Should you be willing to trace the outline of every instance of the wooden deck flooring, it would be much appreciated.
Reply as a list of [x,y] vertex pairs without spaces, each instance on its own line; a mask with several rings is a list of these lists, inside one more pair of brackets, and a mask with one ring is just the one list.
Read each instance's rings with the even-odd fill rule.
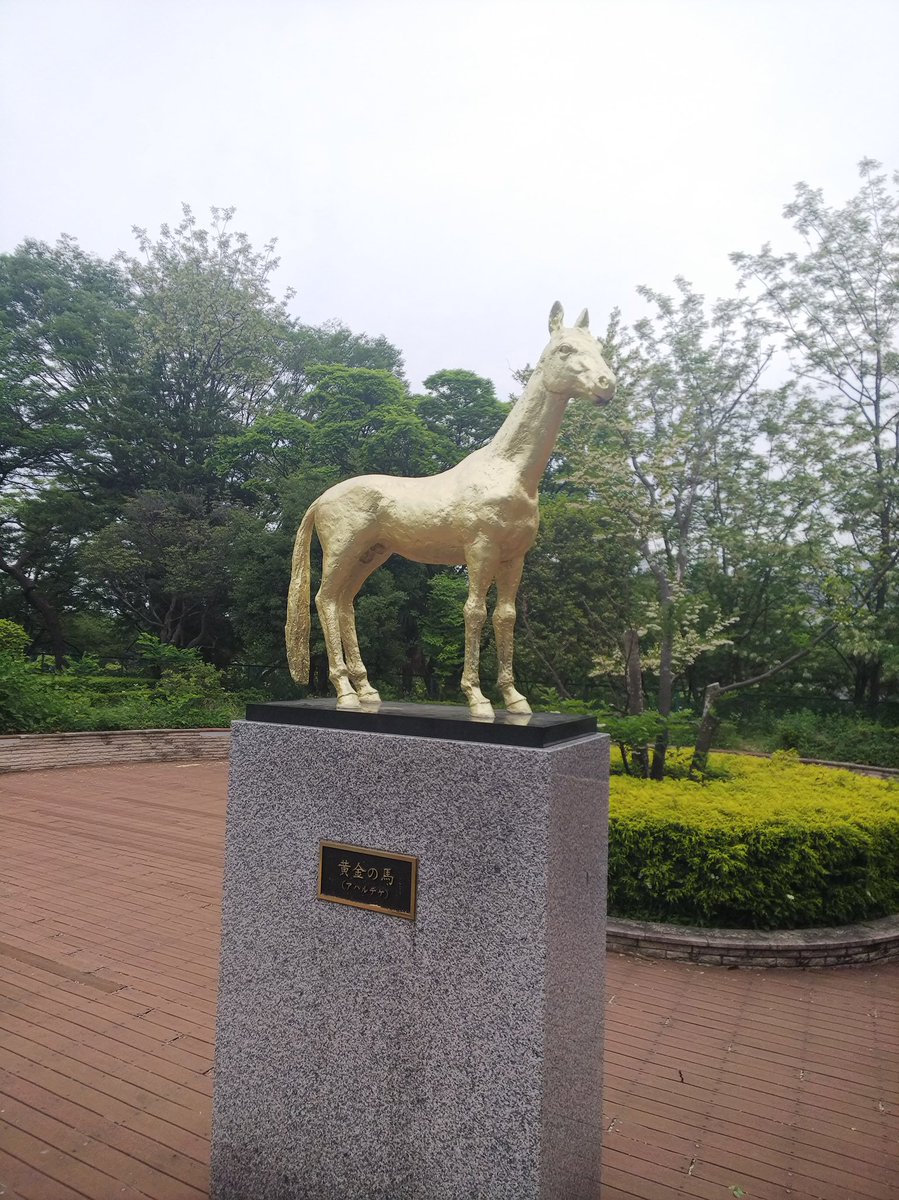
[[[225,765],[171,763],[6,775],[0,784],[0,1195],[28,1200],[201,1200],[208,1192],[210,1104],[225,780]],[[699,1198],[708,1200],[893,1200],[899,1189],[899,965],[813,972],[729,970],[611,956],[609,964],[603,1200]]]

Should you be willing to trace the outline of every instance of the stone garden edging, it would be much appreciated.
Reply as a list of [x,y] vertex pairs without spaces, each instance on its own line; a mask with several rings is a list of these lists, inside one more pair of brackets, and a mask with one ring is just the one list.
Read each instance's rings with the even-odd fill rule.
[[706,928],[639,921],[609,917],[607,929],[607,948],[611,951],[714,965],[738,967],[817,967],[877,963],[899,958],[899,919],[897,915],[840,927],[769,931]]

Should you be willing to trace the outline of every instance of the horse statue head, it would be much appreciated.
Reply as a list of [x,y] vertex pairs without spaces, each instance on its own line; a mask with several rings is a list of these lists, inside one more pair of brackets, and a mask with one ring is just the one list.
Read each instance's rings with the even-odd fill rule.
[[588,313],[585,308],[571,327],[565,327],[563,307],[557,300],[551,310],[549,320],[550,340],[537,363],[543,374],[544,385],[549,393],[592,400],[601,405],[609,402],[614,396],[616,385],[614,375],[603,358],[600,343],[590,334]]

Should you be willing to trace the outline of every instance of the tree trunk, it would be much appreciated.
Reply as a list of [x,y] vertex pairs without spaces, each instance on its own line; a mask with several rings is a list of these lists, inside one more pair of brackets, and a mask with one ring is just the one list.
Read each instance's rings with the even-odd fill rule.
[[[623,639],[623,647],[626,670],[627,707],[628,715],[641,715],[644,711],[644,698],[642,676],[642,668],[638,634],[636,630],[630,629],[625,632]],[[633,772],[643,779],[649,776],[649,758],[648,747],[642,746],[633,750]],[[625,770],[628,771],[628,766],[625,758]]]
[[870,716],[875,716],[880,702],[883,667],[882,659],[878,658],[871,665],[868,683],[868,696],[867,705]]
[[880,701],[882,682],[883,663],[881,658],[873,659],[853,660],[853,704],[859,710],[864,710],[873,715]]
[[626,681],[628,710],[628,715],[641,715],[644,710],[641,663],[638,634],[636,630],[630,629],[625,632],[623,639],[623,648],[626,671]]
[[[658,711],[663,718],[667,718],[671,712],[673,697],[673,648],[674,632],[673,625],[674,615],[669,586],[666,579],[664,584],[661,611],[661,621],[662,629],[659,678]],[[664,778],[666,756],[668,744],[667,726],[654,743],[650,777],[658,782]]]
[[35,590],[26,592],[26,596],[29,602],[41,615],[51,646],[56,668],[60,670],[64,668],[67,656],[65,639],[60,618],[56,610],[44,596]]
[[720,724],[720,720],[715,711],[715,705],[722,687],[716,682],[708,685],[705,692],[703,711],[698,731],[690,768],[690,775],[693,779],[707,770],[708,758],[714,737]]
[[16,581],[22,589],[27,603],[40,615],[51,646],[56,668],[61,670],[65,666],[66,656],[66,645],[60,617],[55,608],[47,598],[37,590],[36,584],[18,564],[12,564],[0,559],[0,569]]

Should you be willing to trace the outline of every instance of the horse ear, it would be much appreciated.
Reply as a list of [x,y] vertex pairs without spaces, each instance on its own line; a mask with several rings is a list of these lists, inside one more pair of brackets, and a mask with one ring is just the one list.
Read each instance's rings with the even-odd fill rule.
[[575,322],[575,327],[585,329],[589,328],[589,319],[588,310],[585,308],[581,313]]
[[552,334],[562,328],[564,316],[564,312],[560,301],[555,301],[551,309],[549,319],[549,332]]

